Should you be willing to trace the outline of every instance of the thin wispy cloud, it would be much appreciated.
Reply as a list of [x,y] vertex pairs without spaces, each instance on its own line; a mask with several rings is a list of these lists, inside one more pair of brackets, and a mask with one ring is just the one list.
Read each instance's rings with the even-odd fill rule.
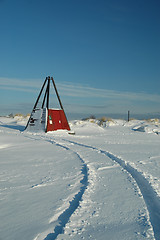
[[15,87],[15,86],[19,88],[24,87],[29,87],[27,88],[31,87],[38,88],[41,81],[40,79],[22,79],[6,78],[0,77],[0,89],[1,87],[2,86],[6,86]]
[[116,91],[112,90],[103,89],[93,88],[85,86],[79,85],[65,85],[59,84],[60,89],[63,93],[63,95],[75,97],[81,97],[90,98],[90,97],[94,98],[98,98],[115,99],[115,100],[122,99],[122,98],[125,100],[143,100],[159,102],[160,100],[160,95],[144,93],[144,92],[135,93],[131,92]]
[[[121,100],[126,101],[141,101],[160,102],[160,95],[155,94],[151,94],[143,92],[136,93],[132,92],[118,91],[105,89],[95,88],[83,85],[70,83],[71,82],[64,82],[62,83],[57,83],[57,87],[61,95],[68,97],[77,98],[91,98],[111,100],[117,101]],[[39,92],[43,83],[44,82],[40,79],[36,79],[32,80],[33,79],[23,80],[18,79],[2,78],[1,76],[0,81],[0,89],[2,90],[19,91],[37,93]]]
[[1,86],[0,89],[5,90],[17,91],[22,92],[28,92],[35,93],[38,92],[34,89],[31,89],[27,88],[29,89],[21,87],[7,86]]

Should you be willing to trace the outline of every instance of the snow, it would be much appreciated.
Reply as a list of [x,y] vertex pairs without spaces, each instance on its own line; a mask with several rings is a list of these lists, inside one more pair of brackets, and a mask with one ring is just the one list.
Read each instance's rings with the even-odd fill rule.
[[37,108],[32,111],[31,116],[28,123],[27,122],[27,126],[26,130],[30,132],[45,132],[46,128],[46,124],[47,120],[46,115],[47,117],[47,108]]
[[81,239],[114,240],[121,239],[125,240],[134,239],[160,239],[160,150],[159,146],[160,138],[160,124],[158,119],[144,120],[132,120],[128,122],[118,119],[109,119],[105,121],[90,119],[85,121],[77,120],[70,122],[71,129],[77,134],[69,135],[67,131],[61,130],[47,133],[23,131],[28,119],[19,116],[14,118],[0,117],[0,212],[1,226],[0,239],[11,240],[46,240],[61,239],[77,240]]

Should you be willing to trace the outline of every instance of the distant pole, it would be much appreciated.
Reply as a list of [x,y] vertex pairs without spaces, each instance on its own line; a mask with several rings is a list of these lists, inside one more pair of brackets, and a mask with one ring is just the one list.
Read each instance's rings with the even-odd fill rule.
[[130,111],[128,111],[128,123],[130,120]]

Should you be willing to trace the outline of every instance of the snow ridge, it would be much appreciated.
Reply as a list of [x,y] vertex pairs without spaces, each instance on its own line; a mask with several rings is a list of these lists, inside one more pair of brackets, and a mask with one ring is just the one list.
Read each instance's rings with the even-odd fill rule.
[[[52,139],[48,139],[48,138],[43,136],[39,136],[40,138],[35,137],[37,136],[29,136],[25,135],[25,137],[39,141],[42,140],[48,142],[64,149],[68,151],[70,151],[78,157],[78,158],[82,163],[81,174],[82,172],[83,178],[80,182],[82,185],[79,192],[74,196],[72,201],[69,202],[69,207],[68,207],[61,213],[57,219],[58,223],[55,227],[53,233],[49,233],[44,239],[45,240],[55,240],[60,233],[61,235],[64,231],[64,229],[69,220],[71,216],[76,210],[79,206],[80,205],[80,201],[82,201],[82,197],[84,193],[87,188],[89,183],[88,178],[89,173],[88,172],[89,170],[86,163],[85,162],[78,152],[74,151],[68,147],[60,143],[59,143]],[[39,184],[38,185],[39,186],[44,183],[43,182]],[[32,186],[32,188],[37,187],[37,185],[35,185],[36,186]],[[35,239],[40,236],[39,233],[38,235]]]
[[88,185],[88,168],[85,162],[77,152],[73,151],[69,148],[61,144],[56,142],[53,140],[45,140],[53,144],[56,144],[56,146],[63,148],[69,151],[72,151],[79,159],[82,163],[83,164],[82,166],[81,173],[83,174],[83,178],[81,181],[82,187],[81,187],[79,192],[74,196],[73,200],[69,202],[69,207],[63,211],[63,212],[58,218],[58,220],[59,224],[55,226],[54,231],[53,233],[49,233],[45,239],[43,240],[55,240],[60,233],[61,235],[64,231],[64,228],[68,222],[71,216],[75,211],[78,207],[84,193]]
[[141,193],[144,200],[149,213],[150,220],[153,228],[154,234],[154,236],[156,240],[160,240],[160,230],[159,226],[160,220],[160,200],[158,196],[150,184],[147,180],[138,170],[134,168],[128,163],[127,163],[122,159],[107,151],[102,150],[92,146],[83,144],[69,140],[63,139],[63,140],[71,143],[77,145],[87,148],[89,148],[97,151],[100,153],[105,155],[118,164],[131,175],[136,182],[139,188]]
[[150,216],[150,220],[153,228],[154,234],[156,240],[160,240],[160,230],[159,226],[160,220],[160,203],[159,198],[156,194],[154,190],[149,183],[145,177],[134,168],[127,163],[126,165],[125,161],[119,158],[108,152],[102,151],[101,152],[103,153],[113,160],[120,164],[127,172],[131,174],[131,175],[135,180],[140,190],[147,207]]

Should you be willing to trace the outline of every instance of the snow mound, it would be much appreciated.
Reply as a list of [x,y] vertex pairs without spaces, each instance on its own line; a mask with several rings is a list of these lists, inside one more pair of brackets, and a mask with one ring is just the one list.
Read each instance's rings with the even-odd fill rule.
[[10,239],[25,240],[63,239],[67,240],[92,239],[110,239],[114,240],[121,239],[126,240],[130,239],[151,240],[159,239],[160,233],[159,225],[160,219],[160,156],[159,139],[160,127],[159,120],[132,120],[128,122],[120,119],[92,119],[71,121],[70,124],[76,134],[70,135],[61,130],[47,133],[41,132],[31,132],[23,131],[28,119],[24,116],[19,115],[12,117],[0,117],[0,167],[1,171],[0,188],[0,219],[3,219],[1,226],[1,239],[10,240]]
[[160,134],[160,124],[158,119],[153,119],[145,121],[144,122],[137,125],[132,128],[135,131],[150,133]]
[[70,126],[77,126],[86,127],[87,125],[91,127],[95,126],[99,126],[103,128],[105,128],[113,126],[123,126],[126,122],[125,120],[117,119],[113,119],[107,118],[109,119],[105,119],[101,118],[103,119],[93,119],[79,120],[75,120],[70,122]]

